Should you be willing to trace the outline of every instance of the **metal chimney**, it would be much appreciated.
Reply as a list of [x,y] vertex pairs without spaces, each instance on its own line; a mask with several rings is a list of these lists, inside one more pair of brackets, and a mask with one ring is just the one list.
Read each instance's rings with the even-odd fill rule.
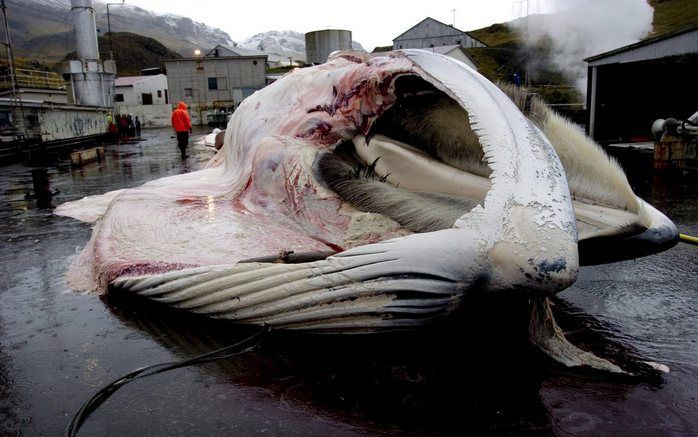
[[74,19],[78,57],[84,60],[94,60],[99,59],[99,54],[95,18],[95,13],[92,0],[71,0],[71,15]]
[[69,61],[64,71],[64,77],[70,78],[72,102],[78,105],[105,107],[112,108],[114,101],[114,81],[116,73],[115,61],[100,61],[95,20],[95,13],[92,0],[71,0],[71,14],[74,18],[77,51],[79,60]]

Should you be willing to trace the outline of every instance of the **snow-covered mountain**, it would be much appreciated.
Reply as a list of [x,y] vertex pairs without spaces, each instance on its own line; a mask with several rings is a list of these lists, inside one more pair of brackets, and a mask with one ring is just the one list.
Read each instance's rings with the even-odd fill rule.
[[[290,30],[278,31],[273,30],[257,34],[238,43],[241,47],[259,50],[268,53],[274,53],[286,57],[292,57],[296,60],[306,60],[305,43],[305,35],[300,32]],[[364,50],[362,46],[357,42],[352,42],[353,49]]]
[[[70,0],[6,0],[13,41],[19,55],[46,58],[61,57],[74,49],[73,26],[69,18]],[[160,14],[126,3],[110,6],[111,31],[116,32],[131,32],[156,39],[167,47],[186,56],[192,54],[195,48],[209,48],[219,44],[234,44],[229,35],[224,31],[190,19],[172,14]],[[97,27],[100,34],[107,34],[106,0],[95,0]]]
[[292,57],[297,60],[306,60],[305,47],[305,38],[303,33],[290,30],[282,31],[270,31],[257,34],[237,43],[241,47],[259,50],[268,53],[275,53],[282,56],[288,57]]
[[[13,41],[17,55],[36,59],[53,60],[62,59],[65,54],[75,50],[73,25],[69,17],[70,11],[70,0],[6,0]],[[152,38],[174,51],[184,56],[192,56],[195,49],[207,50],[219,44],[228,45],[237,45],[225,31],[188,18],[172,14],[159,14],[128,3],[111,5],[109,10],[112,32],[129,32]],[[286,30],[259,33],[239,43],[241,47],[250,48],[280,55],[285,58],[291,57],[296,60],[306,60],[304,33]],[[94,0],[98,33],[103,36],[108,32],[106,9],[106,2],[115,0]],[[353,42],[353,48],[363,50],[359,43]]]

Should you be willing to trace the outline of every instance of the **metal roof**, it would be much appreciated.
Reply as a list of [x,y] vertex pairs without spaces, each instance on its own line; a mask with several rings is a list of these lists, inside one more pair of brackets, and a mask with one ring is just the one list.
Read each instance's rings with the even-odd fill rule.
[[688,54],[698,54],[698,26],[673,32],[651,38],[584,59],[588,63],[590,67],[615,63],[625,63],[641,61]]
[[155,76],[132,76],[128,77],[121,77],[115,79],[115,87],[124,86],[132,86],[135,84],[154,77]]
[[424,22],[428,20],[435,22],[442,26],[452,29],[454,33],[450,35],[443,35],[446,36],[451,36],[466,35],[471,38],[481,43],[485,46],[488,46],[483,42],[471,34],[471,33],[458,29],[451,25],[446,24],[438,20],[434,19],[430,17],[427,17],[411,27],[407,30],[398,36],[392,39],[393,41],[397,40]]
[[[240,47],[241,46],[229,46],[220,44],[217,45],[207,53],[206,53],[205,57],[213,57],[214,51],[221,48],[231,53],[229,56],[263,56],[267,54],[258,50]],[[224,56],[219,56],[220,57],[226,57]]]

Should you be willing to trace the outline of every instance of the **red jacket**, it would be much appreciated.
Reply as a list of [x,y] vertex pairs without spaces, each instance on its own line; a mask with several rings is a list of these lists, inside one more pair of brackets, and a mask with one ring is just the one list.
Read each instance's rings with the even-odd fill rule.
[[186,110],[187,107],[185,103],[180,101],[177,109],[172,112],[171,120],[173,128],[178,132],[182,132],[191,130],[192,126],[189,115]]

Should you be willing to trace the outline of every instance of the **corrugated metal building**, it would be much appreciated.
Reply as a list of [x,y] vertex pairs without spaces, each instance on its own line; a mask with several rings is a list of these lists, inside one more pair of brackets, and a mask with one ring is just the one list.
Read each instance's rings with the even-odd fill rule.
[[487,47],[484,43],[468,33],[429,17],[423,20],[393,40],[393,50],[412,48],[425,49],[433,47],[459,45],[466,48],[479,47]]
[[698,109],[698,26],[642,41],[585,59],[588,64],[587,107],[589,111],[589,136],[602,143],[618,143],[651,140],[651,125],[655,119],[672,117],[683,120]]
[[205,122],[205,112],[213,110],[230,109],[236,106],[245,98],[266,85],[266,55],[261,54],[247,55],[231,55],[219,48],[217,53],[213,50],[204,57],[166,60],[166,66],[170,101],[174,104],[182,100],[189,105],[192,120],[195,124]]

